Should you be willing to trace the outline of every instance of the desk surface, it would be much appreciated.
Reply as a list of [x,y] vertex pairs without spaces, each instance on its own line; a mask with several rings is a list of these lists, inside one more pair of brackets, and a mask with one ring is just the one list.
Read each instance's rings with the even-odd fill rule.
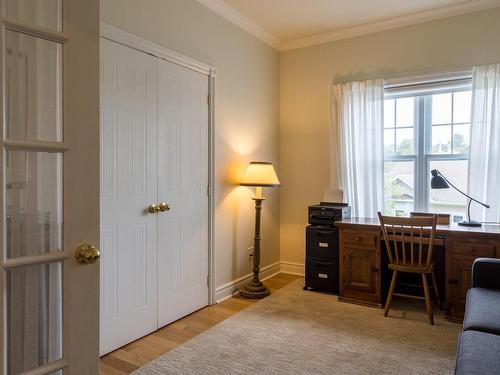
[[[465,235],[470,234],[475,235],[479,234],[496,237],[500,237],[500,225],[492,224],[484,224],[480,227],[472,227],[460,226],[455,223],[447,225],[437,225],[436,230],[436,234],[458,234],[460,233]],[[378,218],[351,218],[335,222],[340,227],[360,226],[369,229],[373,229],[380,228],[380,223]]]

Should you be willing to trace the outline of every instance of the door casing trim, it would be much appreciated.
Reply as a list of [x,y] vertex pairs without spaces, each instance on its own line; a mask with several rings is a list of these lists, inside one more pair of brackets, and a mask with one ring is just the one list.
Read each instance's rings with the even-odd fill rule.
[[214,235],[215,231],[215,190],[214,177],[215,161],[214,157],[215,129],[215,101],[216,67],[183,54],[114,26],[101,21],[100,24],[100,37],[121,44],[125,46],[170,62],[197,72],[206,75],[208,80],[208,91],[210,99],[208,105],[208,159],[209,163],[208,168],[208,185],[207,189],[208,201],[208,210],[209,214],[208,221],[208,292],[208,303],[211,305],[216,303],[215,276],[215,239]]

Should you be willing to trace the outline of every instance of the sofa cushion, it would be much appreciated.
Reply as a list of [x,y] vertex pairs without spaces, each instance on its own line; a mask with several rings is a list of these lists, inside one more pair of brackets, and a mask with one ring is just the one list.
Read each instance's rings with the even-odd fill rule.
[[456,375],[498,375],[500,367],[500,336],[488,333],[473,331],[462,331],[459,339],[455,372]]
[[487,289],[481,288],[473,288],[468,291],[463,326],[463,330],[474,330],[491,333],[498,334],[500,335],[500,290]]

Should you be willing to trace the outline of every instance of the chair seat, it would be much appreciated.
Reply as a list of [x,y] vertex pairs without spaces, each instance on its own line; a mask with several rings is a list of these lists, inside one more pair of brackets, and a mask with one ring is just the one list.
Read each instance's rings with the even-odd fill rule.
[[434,267],[434,263],[431,263],[428,267],[427,265],[419,266],[414,266],[406,264],[396,263],[389,263],[388,268],[392,270],[403,272],[414,273],[432,273]]

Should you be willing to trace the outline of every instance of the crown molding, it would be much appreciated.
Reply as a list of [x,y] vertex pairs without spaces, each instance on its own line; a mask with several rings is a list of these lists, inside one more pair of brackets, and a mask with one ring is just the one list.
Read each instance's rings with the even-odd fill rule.
[[500,7],[500,0],[466,0],[460,3],[444,6],[394,17],[382,20],[354,26],[306,37],[283,42],[280,49],[282,51],[291,50],[334,41],[397,28],[455,16],[468,13]]
[[221,0],[196,0],[200,3],[221,16],[232,23],[256,37],[265,43],[278,50],[280,50],[282,43],[280,39],[257,24],[232,7],[228,5]]
[[110,24],[100,21],[100,37],[104,38],[137,50],[171,62],[208,76],[215,77],[216,73],[216,69],[215,67],[188,56],[182,54],[166,47],[136,35]]

